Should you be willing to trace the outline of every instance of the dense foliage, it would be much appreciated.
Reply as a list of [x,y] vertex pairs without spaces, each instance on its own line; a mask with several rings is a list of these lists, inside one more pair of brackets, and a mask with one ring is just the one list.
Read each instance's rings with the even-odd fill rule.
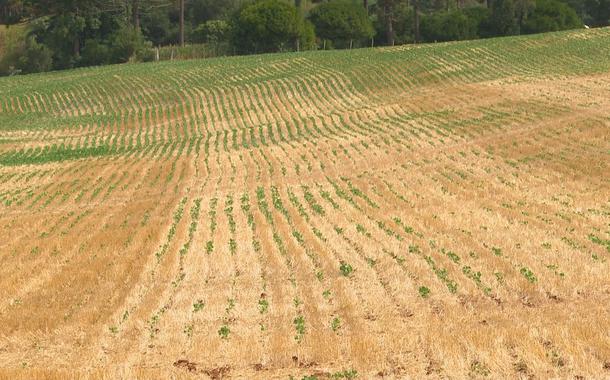
[[360,40],[373,38],[374,32],[372,23],[365,9],[361,5],[349,0],[338,0],[322,4],[311,12],[310,18],[314,25],[317,35],[321,38],[333,41],[335,46],[344,45],[342,46],[352,45],[353,40]]
[[312,29],[306,27],[306,23],[295,7],[281,0],[262,0],[247,5],[240,10],[233,22],[233,44],[240,53],[258,53],[291,50],[299,49],[301,40],[306,40]]
[[[571,29],[586,26],[607,26],[610,21],[610,0],[296,0],[0,0],[0,24],[17,24],[28,25],[19,42],[0,52],[0,75],[6,75],[96,65],[191,56],[195,57],[225,54],[244,54],[324,48],[348,48],[362,46],[460,40]],[[202,44],[191,48],[172,48],[165,55],[169,45],[182,45],[188,43]],[[206,53],[194,53],[198,49]]]

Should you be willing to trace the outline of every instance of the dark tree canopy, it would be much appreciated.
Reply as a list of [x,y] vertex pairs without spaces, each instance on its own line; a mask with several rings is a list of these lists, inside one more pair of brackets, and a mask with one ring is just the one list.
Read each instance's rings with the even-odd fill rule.
[[315,26],[317,35],[322,38],[333,41],[350,41],[348,40],[371,38],[374,34],[374,30],[370,19],[365,8],[361,5],[349,0],[334,0],[327,3],[322,4],[311,12],[310,19]]
[[582,26],[582,22],[576,13],[575,10],[557,0],[537,0],[534,11],[529,16],[523,25],[522,32],[527,34],[551,31],[555,31],[578,28]]
[[238,51],[244,53],[261,53],[294,49],[306,32],[305,21],[294,6],[281,0],[260,0],[241,8],[234,21],[234,35],[233,42]]

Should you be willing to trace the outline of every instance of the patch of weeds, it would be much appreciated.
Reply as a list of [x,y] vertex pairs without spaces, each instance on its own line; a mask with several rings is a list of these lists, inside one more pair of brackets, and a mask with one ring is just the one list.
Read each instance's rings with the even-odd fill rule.
[[555,275],[559,275],[558,276],[563,278],[565,275],[565,273],[558,271],[559,267],[556,265],[552,264],[546,266],[547,268],[548,269],[553,271]]
[[204,300],[199,299],[201,300],[197,300],[193,305],[193,312],[198,312],[202,310],[204,308],[205,304],[203,301]]
[[357,224],[356,227],[357,232],[358,232],[364,235],[369,238],[371,238],[371,234],[367,231],[365,227],[360,224]]
[[347,379],[349,380],[354,379],[358,377],[358,373],[356,370],[352,369],[350,370],[346,370],[334,373],[331,375],[331,379]]
[[454,263],[458,264],[460,261],[460,257],[452,251],[446,250],[444,249],[445,248],[441,249],[441,252],[451,259]]
[[340,207],[338,203],[332,198],[329,192],[325,191],[321,191],[320,194],[322,197],[324,199],[330,203],[334,209],[339,209]]
[[440,280],[442,280],[446,285],[450,293],[457,293],[457,283],[449,278],[447,269],[443,268],[442,269],[437,267],[431,256],[426,256],[425,259]]
[[428,298],[430,294],[430,289],[424,286],[420,286],[418,290],[419,293],[422,298]]
[[258,301],[259,312],[262,314],[267,313],[269,306],[269,302],[265,299],[263,298]]
[[502,254],[502,249],[500,249],[502,248],[492,247],[492,251],[494,254],[495,255],[499,257],[502,257],[503,253]]
[[480,271],[474,272],[470,266],[463,266],[462,271],[466,276],[474,281],[477,285],[477,286],[481,286],[482,282],[481,281],[481,273]]
[[191,324],[189,324],[185,326],[183,330],[183,334],[184,332],[189,338],[192,337],[193,333],[193,325]]
[[520,273],[531,283],[535,283],[537,280],[536,276],[534,274],[530,269],[526,267],[522,267],[520,270]]
[[230,330],[228,326],[227,325],[223,325],[218,331],[218,333],[222,340],[223,339],[228,339],[230,332]]
[[471,363],[470,368],[470,374],[469,372],[470,377],[485,377],[489,376],[491,372],[489,368],[483,363],[477,360],[476,360]]
[[494,272],[494,276],[495,276],[497,281],[500,283],[504,283],[504,275],[500,272]]
[[341,326],[341,322],[339,318],[337,317],[335,317],[331,322],[331,330],[336,333]]
[[235,304],[235,299],[231,298],[229,298],[228,300],[227,298],[228,305],[225,310],[225,312],[228,314],[233,308],[234,310]]
[[386,226],[386,224],[382,221],[377,221],[377,224],[379,228],[385,232],[388,236],[396,238],[398,241],[402,241],[404,239],[400,235],[395,233],[393,230]]
[[[562,241],[569,246],[574,249],[579,249],[580,247],[580,245],[572,239],[566,237],[562,237],[561,240]],[[609,250],[610,253],[610,248],[608,248]]]
[[606,248],[606,249],[610,254],[610,239],[607,240],[601,239],[595,235],[591,234],[589,235],[588,236],[589,240],[594,243],[602,246]]

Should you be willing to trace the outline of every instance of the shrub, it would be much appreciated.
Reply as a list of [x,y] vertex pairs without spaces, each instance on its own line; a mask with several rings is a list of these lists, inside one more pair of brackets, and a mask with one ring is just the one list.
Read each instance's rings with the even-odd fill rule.
[[141,32],[129,26],[121,26],[112,37],[111,42],[112,49],[111,56],[111,62],[116,63],[120,63],[127,62],[134,59],[137,60],[147,60],[151,45],[150,42],[146,42]]
[[0,61],[0,75],[9,75],[21,73],[33,73],[47,71],[51,69],[53,64],[52,53],[47,47],[37,42],[35,38],[31,36],[25,40],[25,43],[14,46]]

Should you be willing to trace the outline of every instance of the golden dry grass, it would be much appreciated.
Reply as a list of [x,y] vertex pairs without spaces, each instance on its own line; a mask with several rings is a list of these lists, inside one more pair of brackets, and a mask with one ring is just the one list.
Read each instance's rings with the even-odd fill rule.
[[610,378],[610,28],[518,38],[349,52],[292,54],[92,69],[0,80],[0,378],[5,379],[300,378],[312,374],[321,379],[357,373],[359,378]]

